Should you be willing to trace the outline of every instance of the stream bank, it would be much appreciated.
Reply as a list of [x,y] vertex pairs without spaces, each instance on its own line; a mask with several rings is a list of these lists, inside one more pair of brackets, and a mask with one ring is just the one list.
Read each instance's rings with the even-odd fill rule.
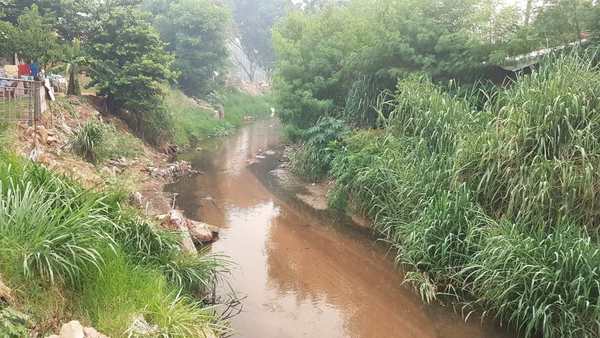
[[369,338],[392,337],[504,338],[514,336],[490,323],[481,324],[476,318],[466,322],[449,307],[423,304],[418,296],[409,288],[402,285],[403,279],[382,244],[372,240],[367,230],[347,226],[348,218],[335,218],[326,210],[315,209],[297,196],[297,192],[275,175],[280,170],[282,149],[280,127],[277,121],[258,121],[243,128],[230,137],[204,142],[200,150],[182,155],[182,159],[190,161],[203,175],[185,178],[167,187],[168,192],[178,193],[177,205],[189,218],[221,227],[220,240],[212,244],[212,252],[227,254],[239,266],[233,271],[230,281],[232,288],[245,298],[243,312],[232,319],[232,326],[237,331],[236,337],[364,337]]

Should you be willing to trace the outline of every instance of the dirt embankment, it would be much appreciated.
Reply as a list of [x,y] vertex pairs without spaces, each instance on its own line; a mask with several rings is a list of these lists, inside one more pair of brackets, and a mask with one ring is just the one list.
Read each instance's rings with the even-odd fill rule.
[[[141,209],[146,216],[153,218],[167,226],[172,222],[172,197],[163,191],[163,186],[182,176],[197,174],[187,162],[174,162],[172,157],[138,140],[123,121],[113,116],[101,113],[103,102],[95,96],[62,98],[52,104],[51,109],[35,127],[21,122],[16,129],[13,139],[15,148],[21,155],[39,163],[53,171],[62,174],[75,180],[87,188],[94,189],[118,188],[129,192],[131,204]],[[93,120],[106,124],[111,127],[115,134],[137,143],[138,151],[133,156],[108,158],[96,164],[90,163],[71,151],[71,141],[82,125]],[[201,242],[209,241],[204,233]],[[188,220],[178,220],[186,225]],[[192,231],[198,231],[197,226]]]

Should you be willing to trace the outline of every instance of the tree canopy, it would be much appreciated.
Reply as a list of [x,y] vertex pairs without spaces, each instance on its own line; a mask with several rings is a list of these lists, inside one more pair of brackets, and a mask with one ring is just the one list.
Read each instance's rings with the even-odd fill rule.
[[133,114],[130,121],[139,132],[148,133],[152,135],[143,135],[152,140],[159,140],[167,136],[162,134],[169,129],[164,124],[170,123],[167,115],[162,111],[161,104],[162,91],[161,85],[176,78],[176,73],[171,69],[174,59],[172,55],[165,51],[165,46],[158,33],[147,20],[145,15],[136,9],[129,7],[113,9],[104,23],[92,35],[87,47],[88,59],[91,70],[92,85],[96,87],[99,93],[108,97],[109,104],[114,112],[123,109],[130,110]]
[[365,119],[372,121],[376,113],[372,107],[381,91],[394,89],[398,79],[416,72],[427,73],[434,81],[445,82],[455,80],[471,83],[484,77],[484,65],[503,63],[507,57],[527,53],[536,49],[563,45],[583,38],[586,32],[593,30],[594,20],[593,2],[589,0],[547,0],[539,3],[531,1],[525,9],[515,5],[508,6],[492,0],[351,0],[347,1],[320,1],[316,6],[306,3],[278,24],[273,35],[277,59],[274,83],[284,120],[300,127],[309,127],[325,114],[352,115],[350,119]]
[[154,21],[162,39],[166,42],[166,50],[175,54],[175,67],[180,72],[179,84],[187,94],[197,96],[206,94],[213,89],[214,80],[224,73],[228,54],[226,45],[227,29],[229,21],[229,13],[226,8],[209,0],[179,0],[170,2],[157,2],[146,5],[152,9],[156,10]]

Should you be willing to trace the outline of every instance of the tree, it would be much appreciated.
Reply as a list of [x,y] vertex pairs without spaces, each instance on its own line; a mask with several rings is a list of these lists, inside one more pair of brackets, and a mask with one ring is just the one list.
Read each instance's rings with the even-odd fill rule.
[[17,31],[15,27],[11,23],[4,21],[0,21],[0,50],[3,51],[3,54],[9,55],[16,52],[16,47]]
[[272,30],[276,21],[284,15],[286,9],[287,1],[283,0],[233,0],[232,3],[234,21],[236,25],[239,37],[239,45],[246,55],[251,64],[246,69],[247,74],[252,81],[254,77],[254,71],[257,65],[268,72],[273,68],[275,60],[275,54],[272,43]]
[[155,24],[158,29],[163,40],[167,43],[166,49],[175,54],[175,67],[180,72],[179,84],[188,95],[196,96],[209,93],[212,89],[215,81],[224,71],[228,54],[226,43],[226,30],[229,20],[229,16],[225,7],[216,4],[209,0],[178,0],[168,5],[166,12],[156,13]]
[[[479,75],[478,68],[488,59],[489,49],[479,30],[481,22],[474,19],[473,13],[477,10],[478,1],[471,0],[354,0],[347,4],[327,7],[317,12],[296,11],[288,16],[285,21],[278,25],[274,33],[275,48],[277,52],[277,67],[274,84],[282,111],[281,116],[284,121],[300,127],[309,127],[325,114],[348,114],[346,107],[360,105],[348,105],[349,93],[357,96],[356,102],[374,102],[379,91],[386,89],[393,90],[398,79],[415,72],[425,72],[435,79],[446,81],[450,79],[475,80]],[[360,116],[373,116],[359,109]],[[357,116],[346,116],[350,120],[362,119]],[[378,90],[372,90],[375,83]]]
[[545,0],[542,5],[537,9],[538,13],[533,25],[542,43],[548,46],[555,46],[579,40],[583,32],[589,29],[592,24],[593,0]]
[[32,5],[31,8],[25,10],[22,15],[18,17],[17,21],[18,35],[18,42],[15,49],[18,54],[26,60],[37,62],[46,65],[57,60],[59,51],[59,46],[57,33],[53,30],[52,18],[43,16],[39,12],[37,5]]
[[123,110],[127,110],[131,114],[124,117],[135,130],[147,139],[158,144],[163,142],[169,135],[171,124],[169,116],[162,107],[162,84],[175,79],[176,73],[172,71],[173,56],[165,51],[165,46],[158,33],[151,25],[143,14],[131,7],[119,7],[111,9],[110,15],[92,35],[88,44],[88,54],[91,71],[92,85],[96,86],[100,95],[106,95],[109,108],[115,113],[119,113]]

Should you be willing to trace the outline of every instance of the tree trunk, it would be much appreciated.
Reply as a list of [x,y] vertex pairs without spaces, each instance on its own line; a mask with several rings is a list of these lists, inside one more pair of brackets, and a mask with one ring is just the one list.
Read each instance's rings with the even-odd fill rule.
[[525,26],[529,26],[531,19],[532,12],[533,8],[533,0],[527,0],[525,15],[525,23],[524,21]]
[[67,95],[74,95],[78,96],[81,95],[81,89],[78,76],[78,68],[77,64],[73,63],[69,65],[69,78],[68,82]]

